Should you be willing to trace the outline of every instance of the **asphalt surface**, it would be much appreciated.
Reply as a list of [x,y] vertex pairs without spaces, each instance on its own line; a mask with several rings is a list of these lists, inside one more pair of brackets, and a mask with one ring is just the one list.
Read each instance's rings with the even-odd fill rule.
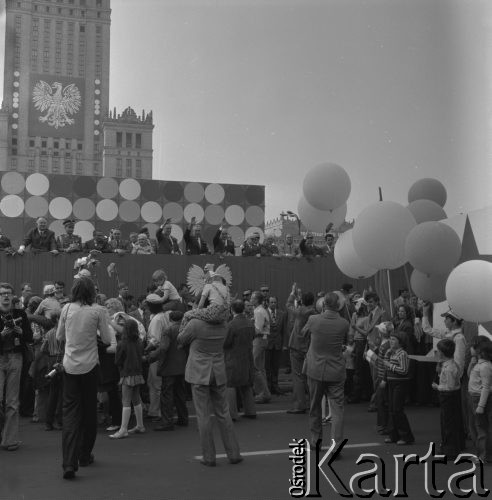
[[[94,451],[96,460],[91,466],[79,469],[76,478],[70,481],[62,480],[60,431],[45,432],[43,424],[34,424],[28,419],[21,419],[21,432],[22,446],[15,452],[0,451],[0,500],[120,499],[289,499],[289,481],[293,472],[288,450],[293,439],[308,437],[308,415],[286,415],[285,410],[290,407],[290,394],[274,397],[269,404],[258,406],[259,414],[257,420],[240,419],[234,424],[245,461],[236,465],[229,464],[223,454],[223,448],[216,428],[217,467],[211,468],[202,466],[198,459],[200,452],[196,419],[191,417],[189,428],[177,428],[172,432],[153,432],[154,424],[146,421],[148,433],[115,441],[108,438],[105,429],[100,429]],[[375,453],[385,462],[385,487],[395,489],[395,455],[400,453],[426,455],[430,441],[439,442],[439,409],[430,407],[412,407],[408,409],[408,416],[417,441],[413,446],[386,445],[375,431],[375,413],[367,413],[367,405],[346,405],[345,433],[350,447],[343,449],[343,459],[334,463],[333,467],[347,485],[352,474],[370,469],[368,465],[357,465],[356,461],[361,453]],[[407,474],[407,498],[432,498],[425,491],[425,473],[423,465],[409,467]],[[447,489],[447,481],[452,474],[471,466],[437,465],[436,486],[446,491],[444,498],[456,498]],[[341,498],[320,474],[319,490],[323,498]],[[484,466],[485,487],[492,488],[492,467]],[[462,488],[471,484],[469,480],[462,483]],[[328,424],[325,428],[326,442],[329,430]],[[363,485],[368,488],[371,482],[367,481]]]

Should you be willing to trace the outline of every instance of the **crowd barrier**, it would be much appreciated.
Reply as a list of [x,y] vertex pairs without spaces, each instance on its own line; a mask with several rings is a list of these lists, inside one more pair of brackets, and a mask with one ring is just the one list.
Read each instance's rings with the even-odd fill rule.
[[[107,268],[110,263],[115,262],[119,280],[128,284],[130,293],[136,296],[144,294],[151,281],[151,275],[157,269],[164,269],[170,281],[177,286],[185,282],[188,271],[193,264],[203,267],[208,263],[214,263],[216,268],[221,264],[226,264],[232,272],[232,293],[241,292],[245,289],[257,289],[263,284],[270,286],[270,293],[279,297],[280,303],[285,302],[294,281],[303,290],[316,292],[321,290],[328,291],[339,289],[343,283],[352,283],[356,289],[361,291],[371,286],[383,296],[383,291],[378,290],[378,279],[374,278],[355,280],[344,275],[335,264],[333,257],[317,258],[311,260],[264,257],[223,257],[217,256],[131,255],[101,254],[96,257],[99,263],[95,267],[96,280],[100,290],[109,297],[117,295],[117,283],[115,278],[108,275]],[[11,283],[17,292],[22,282],[31,282],[34,292],[39,293],[45,283],[60,280],[65,281],[68,292],[75,274],[74,261],[85,254],[55,255],[44,253],[9,256],[2,253],[0,257],[0,280]],[[393,295],[397,294],[398,288],[407,286],[403,269],[391,271],[391,280]]]

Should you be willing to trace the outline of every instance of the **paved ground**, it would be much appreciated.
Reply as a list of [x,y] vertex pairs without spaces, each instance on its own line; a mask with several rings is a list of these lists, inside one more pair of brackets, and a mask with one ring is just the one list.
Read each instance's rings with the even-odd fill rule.
[[[258,406],[260,413],[257,420],[240,420],[235,425],[245,461],[237,465],[229,465],[225,458],[219,458],[217,468],[206,468],[198,462],[199,448],[196,420],[192,419],[189,428],[178,428],[173,432],[158,433],[152,430],[153,424],[148,424],[148,433],[117,441],[110,440],[101,428],[95,447],[96,462],[91,466],[80,470],[75,480],[68,481],[61,479],[61,432],[44,432],[42,424],[32,424],[27,418],[21,421],[22,448],[15,452],[0,452],[0,500],[115,499],[289,499],[289,480],[292,476],[292,465],[286,451],[291,440],[308,436],[308,415],[289,415],[284,412],[289,407],[290,395],[276,397],[270,404]],[[385,460],[387,488],[394,488],[394,453],[416,453],[424,455],[431,440],[439,441],[439,413],[437,408],[410,408],[408,414],[417,442],[414,446],[402,447],[383,444],[380,436],[374,432],[375,415],[366,412],[366,405],[351,405],[346,407],[346,435],[352,447],[344,450],[343,459],[335,464],[336,471],[346,480],[355,473],[370,468],[355,463],[360,453],[375,453]],[[410,466],[407,483],[409,498],[429,498],[424,489],[424,467]],[[437,486],[446,489],[447,478],[455,472],[468,468],[450,464],[437,466]],[[340,498],[321,476],[320,489],[323,498]],[[485,486],[492,487],[492,469],[488,466],[483,469],[486,475]],[[217,432],[216,438],[218,454],[224,452]],[[455,498],[449,492],[443,498]]]

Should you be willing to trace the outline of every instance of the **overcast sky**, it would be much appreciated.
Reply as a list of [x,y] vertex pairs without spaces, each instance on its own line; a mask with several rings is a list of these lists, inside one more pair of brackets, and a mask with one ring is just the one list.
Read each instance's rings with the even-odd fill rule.
[[277,216],[282,209],[296,210],[305,172],[313,165],[331,160],[346,168],[353,185],[348,204],[348,218],[356,217],[363,208],[378,199],[378,185],[383,189],[384,198],[406,204],[409,186],[421,177],[435,177],[445,184],[449,195],[445,208],[449,216],[492,204],[492,179],[490,137],[490,111],[491,65],[488,61],[492,46],[492,3],[488,0],[214,0],[112,0],[110,104],[121,110],[131,104],[139,114],[142,108],[154,111],[154,175],[155,179],[264,184],[266,188],[266,219]]

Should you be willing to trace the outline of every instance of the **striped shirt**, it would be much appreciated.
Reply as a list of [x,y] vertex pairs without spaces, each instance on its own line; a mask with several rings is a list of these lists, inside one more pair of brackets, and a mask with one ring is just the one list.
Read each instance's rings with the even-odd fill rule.
[[377,378],[378,380],[382,381],[385,377],[386,368],[384,364],[384,360],[389,349],[390,345],[389,340],[384,340],[377,349],[377,353],[378,357],[376,362]]
[[386,377],[389,381],[390,379],[396,380],[407,379],[407,376],[409,368],[409,360],[407,352],[404,349],[400,348],[394,352],[389,349],[386,354],[385,359],[390,362],[390,366],[386,368]]

